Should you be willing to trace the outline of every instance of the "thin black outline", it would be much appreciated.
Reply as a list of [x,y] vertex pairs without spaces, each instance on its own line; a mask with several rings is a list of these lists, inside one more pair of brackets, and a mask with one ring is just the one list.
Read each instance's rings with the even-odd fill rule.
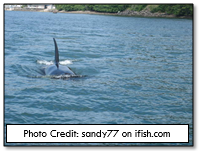
[[[195,112],[194,105],[194,85],[194,77],[195,79],[194,72],[194,60],[195,62],[194,55],[195,45],[194,38],[195,40],[194,27],[195,13],[194,5],[193,3],[118,3],[121,4],[146,4],[151,5],[174,4],[189,4],[193,6],[192,26],[192,140],[192,144],[190,145],[174,145],[168,144],[170,145],[153,145],[155,142],[151,142],[152,143],[154,143],[151,145],[148,145],[148,143],[150,144],[151,143],[149,142],[142,144],[144,145],[134,145],[136,144],[128,145],[107,145],[109,146],[103,145],[74,145],[74,147],[81,147],[79,146],[88,147],[96,147],[94,146],[101,147],[117,146],[122,147],[160,147],[158,146],[167,147],[193,147],[194,145],[194,126],[195,128],[194,121],[194,110]],[[5,130],[7,135],[7,133],[6,129],[7,129],[7,125],[13,125],[11,124],[6,124],[6,128],[5,127],[5,9],[4,11],[5,5],[13,5],[18,4],[16,5],[23,4],[46,4],[44,5],[53,4],[68,4],[66,3],[4,3],[3,6],[3,52],[3,68],[4,66],[3,73],[3,94],[4,92],[3,99],[3,133],[4,146],[13,147],[10,145],[6,145],[7,137],[5,142]],[[52,147],[52,146],[56,147],[58,146],[73,147],[73,145],[65,145],[59,144],[61,145],[29,145],[27,146],[36,147],[48,147],[48,146]],[[59,125],[115,125],[113,124],[56,124]],[[117,3],[69,3],[72,4],[119,4]],[[141,124],[144,125],[190,125],[188,124]],[[119,125],[141,125],[139,124],[116,124]],[[21,146],[24,147],[27,145],[17,145],[17,144],[14,146],[19,147]],[[147,18],[162,18],[160,17],[144,17]],[[18,125],[33,125],[31,124],[15,124]],[[44,124],[33,124],[36,125],[46,125]],[[49,125],[56,125],[54,124],[46,124]],[[190,130],[189,128],[188,132],[188,134]],[[165,18],[167,17],[162,17]],[[165,142],[168,143],[170,142]]]
[[[7,140],[7,136],[6,139],[6,143],[12,143],[10,144],[15,143],[189,143],[189,124],[6,124],[6,130],[7,130],[7,126],[10,125],[24,125],[22,126],[29,125],[56,125],[54,126],[61,125],[188,125],[188,142],[8,142]],[[7,135],[7,131],[6,132],[6,137]]]

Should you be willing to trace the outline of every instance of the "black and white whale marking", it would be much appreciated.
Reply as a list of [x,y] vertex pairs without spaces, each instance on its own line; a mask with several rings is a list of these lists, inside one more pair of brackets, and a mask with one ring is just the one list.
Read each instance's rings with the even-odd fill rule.
[[54,64],[47,67],[46,67],[44,71],[46,75],[51,76],[55,76],[66,75],[70,75],[72,76],[76,74],[66,66],[63,66],[59,64],[59,54],[57,44],[55,39],[53,37],[55,48],[55,60]]

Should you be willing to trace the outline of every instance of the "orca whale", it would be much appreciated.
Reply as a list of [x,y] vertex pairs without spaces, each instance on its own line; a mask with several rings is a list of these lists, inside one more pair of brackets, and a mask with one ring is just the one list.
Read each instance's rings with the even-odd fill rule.
[[54,76],[67,75],[75,75],[75,73],[66,66],[63,66],[59,64],[59,54],[57,44],[55,38],[53,38],[55,47],[55,57],[54,64],[49,66],[44,69],[46,70],[44,70],[46,75],[50,76]]

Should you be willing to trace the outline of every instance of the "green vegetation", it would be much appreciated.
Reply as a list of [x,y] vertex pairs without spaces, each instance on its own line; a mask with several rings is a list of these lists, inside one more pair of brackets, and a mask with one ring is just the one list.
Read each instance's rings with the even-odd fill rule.
[[144,4],[132,5],[126,4],[122,5],[118,4],[101,5],[89,4],[75,5],[77,4],[67,4],[65,5],[56,5],[56,9],[60,11],[60,10],[71,11],[92,11],[110,13],[116,13],[120,11],[123,11],[127,9],[131,11],[141,11],[145,9],[147,9],[153,13],[158,12],[159,12],[176,15],[177,16],[192,16],[193,14],[193,5],[191,4],[169,4],[163,5],[165,4],[157,5],[148,5]]
[[87,11],[85,10],[100,12],[113,13],[117,13],[119,11],[124,11],[127,7],[128,9],[129,5],[116,5],[118,4],[112,5],[91,5],[93,4],[87,5],[89,4],[85,5],[74,5],[69,4],[65,5],[56,5],[56,10],[57,8],[60,12],[60,10],[71,11]]
[[139,5],[133,5],[128,9],[134,11],[139,11],[139,12],[143,10],[147,5],[143,5],[145,4],[141,5],[137,4]]
[[192,16],[193,14],[193,5],[189,4],[172,4],[168,5],[159,5],[156,7],[152,9],[151,8],[151,12],[164,12],[168,14],[173,14],[177,16]]
[[23,8],[27,7],[27,5],[22,5],[21,8]]
[[116,5],[94,5],[93,10],[98,12],[102,12],[117,13],[119,11],[123,11],[129,7],[129,5],[118,5],[114,4]]
[[73,5],[69,4],[71,5],[67,4],[69,5],[56,5],[56,9],[60,10],[71,11],[85,11],[86,10],[86,6],[85,8],[86,5]]

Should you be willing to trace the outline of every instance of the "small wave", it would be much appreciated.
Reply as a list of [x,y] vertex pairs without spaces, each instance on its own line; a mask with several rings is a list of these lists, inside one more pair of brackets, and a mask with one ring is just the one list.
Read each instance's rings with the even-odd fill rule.
[[74,78],[78,78],[87,77],[84,75],[61,75],[57,76],[53,75],[49,76],[45,75],[46,76],[30,76],[30,75],[27,77],[36,78],[46,78],[57,79],[61,79],[65,80],[64,79]]
[[77,78],[86,77],[82,75],[60,75],[58,76],[50,76],[50,78],[55,79],[66,79],[73,78]]
[[12,71],[16,71],[14,72],[21,76],[35,75],[39,75],[43,73],[42,72],[39,67],[32,66],[30,65],[26,65],[16,64],[11,66]]
[[70,60],[63,60],[65,61],[60,61],[61,66],[62,65],[65,65],[72,64],[72,61]]
[[39,60],[37,60],[37,63],[47,65],[51,65],[55,63],[52,61]]
[[[37,61],[38,64],[50,65],[54,64],[54,61],[38,60]],[[72,64],[72,61],[70,60],[66,60],[58,62],[62,65],[65,65]]]

